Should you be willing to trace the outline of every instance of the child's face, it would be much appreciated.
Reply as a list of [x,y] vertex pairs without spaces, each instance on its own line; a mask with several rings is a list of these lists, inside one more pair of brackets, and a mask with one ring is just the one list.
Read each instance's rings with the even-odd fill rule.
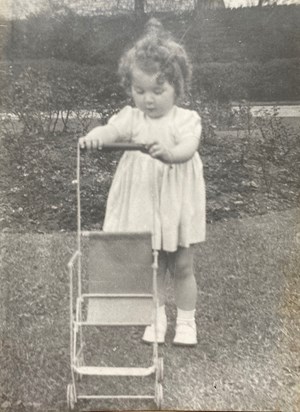
[[131,90],[133,99],[137,108],[142,111],[151,118],[158,118],[163,116],[168,113],[173,106],[175,101],[175,92],[173,87],[167,80],[162,83],[158,83],[157,78],[158,80],[159,73],[151,74],[146,73],[135,67],[132,74],[132,83]]

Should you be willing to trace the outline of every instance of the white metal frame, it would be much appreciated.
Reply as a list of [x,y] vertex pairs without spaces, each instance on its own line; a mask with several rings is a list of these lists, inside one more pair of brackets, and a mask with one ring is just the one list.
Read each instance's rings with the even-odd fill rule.
[[[163,397],[163,391],[161,383],[163,379],[163,358],[158,358],[157,325],[158,298],[157,285],[158,251],[154,249],[153,254],[152,272],[153,274],[153,294],[104,294],[94,293],[92,294],[82,293],[81,240],[81,235],[88,235],[89,232],[81,232],[81,210],[80,187],[80,148],[78,144],[77,153],[77,177],[76,181],[77,187],[77,249],[68,263],[69,279],[70,321],[70,362],[72,383],[67,386],[67,402],[70,410],[74,409],[75,405],[78,400],[129,399],[135,399],[154,400],[158,409],[161,409]],[[87,326],[96,325],[96,323],[83,321],[82,305],[85,300],[103,297],[147,297],[151,296],[153,300],[155,332],[155,341],[153,344],[152,365],[148,367],[110,367],[84,366],[83,357],[84,342],[83,341],[83,327]],[[151,375],[155,374],[154,394],[146,395],[87,395],[78,392],[78,388],[76,384],[76,377],[81,378],[85,376],[129,376],[142,377]],[[77,296],[74,296],[74,285],[76,280],[74,279],[75,265],[77,266]]]

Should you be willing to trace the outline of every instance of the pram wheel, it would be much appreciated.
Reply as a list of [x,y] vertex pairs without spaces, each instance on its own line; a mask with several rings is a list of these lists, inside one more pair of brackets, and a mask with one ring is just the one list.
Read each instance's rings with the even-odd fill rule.
[[75,393],[75,389],[73,384],[68,384],[67,389],[67,405],[69,410],[74,410],[75,405],[76,401]]
[[156,372],[156,376],[157,382],[162,382],[164,378],[164,369],[163,358],[161,357],[159,358],[158,359]]
[[157,383],[155,387],[155,403],[158,410],[161,410],[162,406],[163,398],[163,388],[161,384],[162,383]]

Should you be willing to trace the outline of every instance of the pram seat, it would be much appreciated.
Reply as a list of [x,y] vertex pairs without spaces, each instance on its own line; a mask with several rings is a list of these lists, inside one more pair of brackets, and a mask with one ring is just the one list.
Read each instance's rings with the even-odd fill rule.
[[89,294],[82,296],[88,298],[87,323],[95,325],[145,325],[150,324],[153,311],[153,282],[152,265],[153,259],[151,247],[151,233],[128,233],[82,232],[89,237],[87,269],[89,282]]

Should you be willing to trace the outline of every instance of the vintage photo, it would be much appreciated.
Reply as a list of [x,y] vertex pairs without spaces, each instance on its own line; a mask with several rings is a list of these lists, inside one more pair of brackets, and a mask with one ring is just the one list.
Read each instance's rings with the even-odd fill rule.
[[300,410],[300,102],[300,0],[0,0],[0,215],[1,235],[0,296],[0,412],[41,412],[125,410],[250,411],[295,412]]

